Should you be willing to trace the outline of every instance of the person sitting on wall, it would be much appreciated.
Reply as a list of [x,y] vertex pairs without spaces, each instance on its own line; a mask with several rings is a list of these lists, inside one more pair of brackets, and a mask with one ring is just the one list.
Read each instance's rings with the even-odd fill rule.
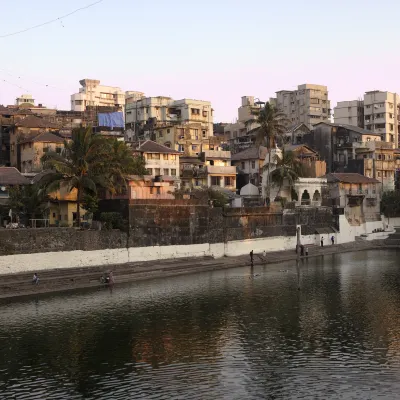
[[37,285],[39,282],[39,278],[37,274],[38,273],[34,273],[32,281],[32,283]]

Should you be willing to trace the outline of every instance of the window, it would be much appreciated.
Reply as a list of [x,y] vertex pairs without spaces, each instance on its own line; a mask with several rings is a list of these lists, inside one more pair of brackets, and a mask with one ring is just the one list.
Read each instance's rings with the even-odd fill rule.
[[199,180],[195,180],[195,186],[201,186],[200,181]]
[[164,169],[163,171],[163,175],[169,175],[169,169]]
[[170,160],[171,160],[175,161],[176,159],[176,155],[175,154],[171,154],[170,156]]
[[255,161],[252,161],[252,169],[255,169]]
[[171,176],[176,176],[176,169],[171,169]]
[[54,219],[56,217],[56,213],[52,212],[54,213],[52,214]]
[[378,177],[381,177],[381,172],[378,172]]
[[203,117],[207,117],[207,111],[203,111]]
[[224,180],[224,186],[233,186],[233,178],[231,177],[225,177]]
[[390,131],[393,131],[394,127],[394,125],[393,124],[389,124],[390,126]]
[[170,133],[170,129],[167,129],[167,134],[169,134]]
[[180,152],[184,152],[184,145],[179,144],[178,147],[178,151]]
[[163,160],[168,160],[168,154],[163,154]]
[[192,145],[192,149],[193,151],[197,151],[198,147],[197,145]]
[[216,176],[211,176],[211,185],[214,186],[220,186],[220,177]]
[[209,163],[209,165],[214,166],[214,160],[210,160]]
[[203,138],[207,137],[206,136],[206,131],[204,130],[203,129],[202,134]]
[[82,100],[75,100],[75,105],[82,105]]
[[384,177],[387,178],[387,171],[384,171]]
[[155,168],[154,170],[154,174],[157,176],[160,175],[160,168]]
[[192,115],[200,115],[200,109],[192,108],[191,111]]
[[159,136],[160,138],[163,137],[163,132],[161,129],[159,132]]
[[241,164],[243,171],[245,168],[245,162],[242,162]]
[[45,153],[50,151],[50,147],[43,147],[43,152]]
[[152,168],[147,168],[147,171],[148,175],[153,175],[153,172]]
[[158,153],[149,153],[147,156],[148,160],[149,159],[159,160],[160,158],[160,154]]

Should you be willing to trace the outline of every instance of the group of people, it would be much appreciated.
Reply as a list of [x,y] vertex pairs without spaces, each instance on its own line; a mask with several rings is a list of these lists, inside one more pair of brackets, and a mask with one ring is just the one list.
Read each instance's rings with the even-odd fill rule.
[[[335,243],[335,239],[334,235],[332,235],[330,241],[331,239],[331,244],[334,245]],[[321,247],[324,247],[324,237],[321,237]]]

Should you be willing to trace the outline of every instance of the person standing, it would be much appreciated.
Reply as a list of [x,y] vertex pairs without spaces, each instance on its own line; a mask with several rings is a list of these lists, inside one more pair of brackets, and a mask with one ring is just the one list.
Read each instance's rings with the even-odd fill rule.
[[335,239],[333,235],[332,234],[331,241],[332,245],[334,245]]
[[321,247],[324,247],[324,237],[321,237]]
[[38,273],[34,273],[32,281],[32,283],[37,285],[39,282],[39,278],[37,274]]
[[253,266],[253,250],[251,250],[250,255],[251,266]]

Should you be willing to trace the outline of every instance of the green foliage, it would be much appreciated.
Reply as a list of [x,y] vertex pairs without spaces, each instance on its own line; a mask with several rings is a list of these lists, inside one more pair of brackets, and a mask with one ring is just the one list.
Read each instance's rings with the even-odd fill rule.
[[100,215],[100,220],[103,224],[104,229],[124,229],[125,225],[124,221],[121,214],[117,212],[102,212]]
[[271,186],[272,183],[269,177],[269,172],[271,160],[271,152],[272,148],[275,148],[277,141],[283,142],[284,133],[286,132],[290,122],[284,113],[279,111],[271,104],[268,101],[261,109],[253,109],[252,114],[255,117],[245,122],[246,126],[258,125],[259,126],[253,130],[256,132],[256,140],[258,144],[267,146],[268,150],[268,157],[267,170],[266,193],[267,201],[269,202]]
[[7,203],[8,207],[12,209],[13,213],[19,214],[24,220],[25,224],[32,218],[42,218],[47,207],[48,197],[45,191],[41,189],[38,185],[25,185],[21,186],[16,186],[8,188],[9,198]]
[[270,174],[271,181],[273,185],[279,187],[277,197],[279,197],[281,189],[285,182],[287,183],[291,190],[292,190],[295,183],[299,178],[307,174],[307,167],[301,162],[293,151],[287,151],[283,148],[281,157],[275,156],[276,167]]
[[381,212],[387,217],[399,217],[400,215],[400,192],[398,191],[391,191],[389,192],[384,192],[381,201]]
[[88,213],[93,214],[98,210],[98,202],[99,200],[96,194],[90,194],[86,193],[83,197],[82,202],[82,208],[86,210]]
[[[41,183],[45,186],[48,193],[58,190],[61,185],[66,185],[69,191],[77,189],[77,222],[80,227],[80,204],[85,202],[84,198],[85,194],[96,196],[98,186],[105,188],[113,193],[121,192],[126,184],[126,178],[133,174],[143,175],[145,163],[142,157],[134,157],[131,150],[127,147],[126,143],[114,139],[110,139],[98,134],[94,134],[91,127],[81,127],[73,131],[71,141],[64,141],[64,148],[61,154],[49,152],[42,157],[43,167],[50,172],[42,178]],[[89,207],[94,206],[91,201]]]

